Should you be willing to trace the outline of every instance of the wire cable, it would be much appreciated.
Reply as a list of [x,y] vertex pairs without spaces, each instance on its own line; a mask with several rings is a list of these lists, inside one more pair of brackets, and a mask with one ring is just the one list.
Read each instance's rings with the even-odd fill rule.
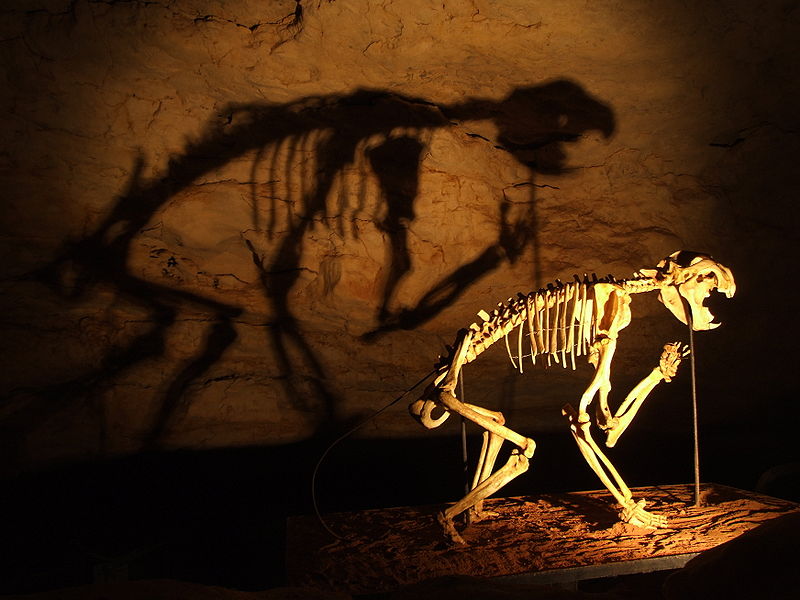
[[332,442],[321,455],[314,468],[311,479],[311,491],[312,503],[315,514],[321,525],[328,533],[338,540],[346,539],[330,529],[323,519],[317,503],[316,484],[316,480],[319,469],[324,460],[333,448],[366,424],[374,419],[394,405],[415,389],[437,371],[433,369],[409,388],[405,390],[402,394],[348,430]]

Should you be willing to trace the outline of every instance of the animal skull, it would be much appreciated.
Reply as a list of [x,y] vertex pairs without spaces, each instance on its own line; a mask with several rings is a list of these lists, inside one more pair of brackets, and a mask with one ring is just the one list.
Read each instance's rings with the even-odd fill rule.
[[715,329],[721,324],[713,322],[715,317],[703,303],[713,290],[717,290],[730,298],[734,296],[736,289],[735,281],[730,270],[717,262],[709,255],[686,251],[679,251],[662,260],[657,266],[657,271],[643,274],[652,274],[665,281],[659,295],[659,300],[684,324],[691,324],[692,329],[696,331]]

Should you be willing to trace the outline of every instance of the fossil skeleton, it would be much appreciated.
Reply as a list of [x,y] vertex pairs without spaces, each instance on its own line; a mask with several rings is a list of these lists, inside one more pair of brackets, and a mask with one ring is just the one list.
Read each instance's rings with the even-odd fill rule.
[[[587,409],[597,396],[596,423],[606,434],[606,445],[612,448],[631,422],[648,395],[660,381],[671,381],[688,349],[678,341],[665,345],[658,365],[632,389],[613,416],[608,406],[610,370],[619,332],[631,322],[631,294],[659,291],[659,300],[681,321],[696,331],[712,329],[719,325],[703,302],[715,289],[729,297],[735,294],[735,283],[731,271],[705,254],[679,251],[662,260],[655,269],[642,269],[629,279],[575,277],[574,282],[550,284],[547,288],[500,303],[492,313],[478,312],[484,322],[459,331],[453,349],[437,366],[436,377],[419,399],[409,406],[410,413],[424,426],[431,429],[439,426],[454,412],[484,428],[482,448],[470,491],[460,500],[439,514],[439,520],[449,538],[458,543],[465,543],[454,526],[454,517],[466,511],[468,522],[474,522],[488,515],[483,508],[483,500],[526,470],[535,450],[535,442],[505,426],[505,419],[501,413],[463,402],[456,397],[455,390],[462,367],[475,359],[492,344],[503,338],[512,364],[522,373],[527,359],[575,367],[575,357],[585,356],[596,372],[580,400],[578,410],[568,403],[562,410],[580,450],[589,465],[621,506],[620,519],[637,526],[652,529],[666,526],[666,518],[646,511],[645,500],[634,501],[630,491],[615,468],[592,438]],[[507,464],[492,472],[499,450],[505,440],[515,445]],[[523,354],[525,336],[529,353]]]

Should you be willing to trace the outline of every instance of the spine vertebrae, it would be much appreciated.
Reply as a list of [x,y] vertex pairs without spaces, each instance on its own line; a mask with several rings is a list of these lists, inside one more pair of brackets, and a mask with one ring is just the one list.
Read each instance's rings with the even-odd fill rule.
[[[591,280],[585,276],[582,281],[576,276],[574,282],[564,284],[560,281],[538,291],[508,299],[490,314],[483,310],[477,314],[482,320],[481,324],[473,323],[469,328],[472,334],[464,362],[469,363],[500,338],[504,338],[510,360],[516,369],[523,372],[523,359],[529,357],[534,365],[540,356],[549,367],[553,360],[566,368],[568,357],[571,367],[575,370],[575,357],[587,354],[597,335],[596,313],[593,300],[593,288],[599,282],[620,284],[610,276],[598,280],[595,275]],[[517,328],[517,334],[515,342],[509,342],[509,336]],[[516,351],[516,357],[512,351],[512,343]],[[524,344],[530,351],[523,352]],[[528,338],[527,343],[523,344],[524,336]]]

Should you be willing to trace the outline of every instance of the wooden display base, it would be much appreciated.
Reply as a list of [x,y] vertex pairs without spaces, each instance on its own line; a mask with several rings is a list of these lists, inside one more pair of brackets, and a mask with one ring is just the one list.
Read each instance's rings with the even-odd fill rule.
[[647,499],[647,509],[669,518],[668,528],[651,532],[618,522],[615,502],[607,490],[495,499],[487,500],[484,507],[498,514],[465,529],[458,527],[468,546],[452,545],[445,538],[435,516],[442,506],[388,508],[327,515],[324,522],[344,540],[335,540],[313,516],[291,517],[287,526],[287,572],[289,584],[362,594],[390,591],[400,586],[446,575],[467,575],[537,583],[554,583],[678,568],[698,553],[732,539],[766,521],[800,509],[798,504],[720,485],[704,484],[701,489],[701,507],[694,507],[693,485],[672,485],[632,489],[635,499]]

